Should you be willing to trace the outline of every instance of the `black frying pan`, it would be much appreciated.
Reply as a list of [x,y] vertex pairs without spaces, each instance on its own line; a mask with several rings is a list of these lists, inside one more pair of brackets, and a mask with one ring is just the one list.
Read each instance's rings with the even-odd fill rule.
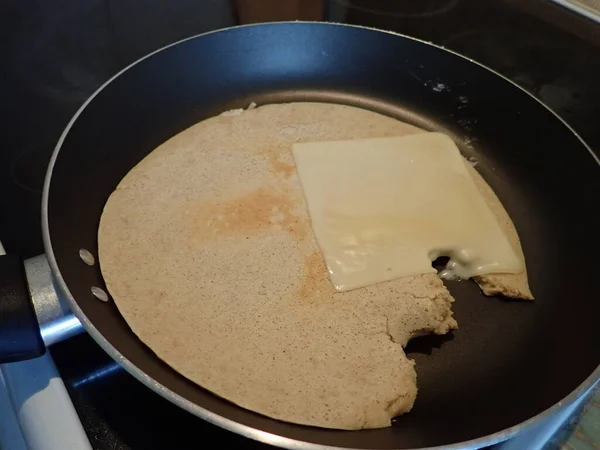
[[[569,395],[568,402],[585,391],[600,377],[599,301],[597,269],[600,179],[599,162],[572,129],[537,100],[501,76],[465,58],[429,44],[389,33],[351,26],[309,23],[283,23],[240,27],[202,35],[163,49],[132,65],[101,88],[77,113],[55,149],[46,180],[43,207],[45,246],[58,288],[63,291],[85,328],[103,348],[137,378],[163,396],[200,417],[251,438],[291,448],[314,449],[329,446],[356,448],[402,449],[454,444],[454,448],[472,448],[506,439]],[[134,336],[113,303],[103,304],[90,294],[90,286],[103,286],[100,269],[83,264],[77,252],[83,247],[96,254],[98,224],[104,203],[121,178],[148,153],[171,136],[201,120],[228,109],[245,107],[252,101],[260,104],[295,101],[318,101],[350,104],[380,112],[430,130],[440,130],[452,135],[465,155],[478,159],[477,169],[494,189],[509,212],[521,236],[535,302],[510,301],[484,297],[472,282],[448,283],[457,300],[453,308],[460,327],[451,337],[419,338],[409,345],[408,354],[416,360],[419,392],[414,411],[397,419],[392,428],[352,432],[325,430],[280,422],[246,411],[207,392],[174,372]]]

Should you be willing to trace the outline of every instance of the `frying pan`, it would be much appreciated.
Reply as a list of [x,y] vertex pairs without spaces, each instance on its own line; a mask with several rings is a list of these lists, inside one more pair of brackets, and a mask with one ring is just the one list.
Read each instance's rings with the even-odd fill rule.
[[[43,196],[43,231],[45,247],[57,290],[68,299],[69,306],[99,345],[142,383],[189,412],[229,430],[263,442],[288,448],[307,449],[343,448],[412,449],[442,446],[457,449],[476,448],[505,440],[591,389],[600,376],[600,349],[597,324],[600,313],[596,261],[598,250],[600,174],[598,159],[570,127],[544,105],[505,78],[468,59],[434,45],[392,33],[345,25],[295,22],[238,27],[197,36],[162,49],[133,64],[105,84],[78,111],[59,140],[48,169]],[[499,197],[519,230],[536,301],[526,302],[484,297],[472,282],[451,282],[447,285],[457,300],[453,308],[460,327],[452,336],[417,338],[406,350],[415,359],[420,393],[413,411],[395,420],[392,428],[357,431],[327,430],[279,422],[237,407],[190,382],[164,364],[133,334],[112,302],[102,303],[90,294],[91,286],[105,287],[99,267],[83,264],[78,254],[82,247],[97,256],[97,230],[104,203],[124,175],[149,152],[173,135],[199,121],[232,108],[291,101],[320,101],[352,105],[376,111],[430,130],[444,131],[454,138],[464,155],[478,162],[477,168]]]

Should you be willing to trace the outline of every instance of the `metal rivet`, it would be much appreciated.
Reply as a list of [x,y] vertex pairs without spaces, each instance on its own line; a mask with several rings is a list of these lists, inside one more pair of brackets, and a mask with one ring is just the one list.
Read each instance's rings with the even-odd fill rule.
[[92,294],[99,300],[103,302],[108,302],[109,300],[108,294],[102,289],[98,287],[92,285],[91,290]]
[[83,262],[89,266],[93,266],[95,263],[95,259],[93,255],[87,250],[83,248],[82,247],[79,251],[79,255]]

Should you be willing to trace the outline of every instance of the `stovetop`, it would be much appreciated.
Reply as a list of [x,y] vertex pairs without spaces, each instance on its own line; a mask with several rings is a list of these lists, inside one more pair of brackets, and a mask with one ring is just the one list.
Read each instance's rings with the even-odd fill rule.
[[[151,51],[187,36],[238,24],[238,15],[230,0],[147,0],[143,1],[103,0],[52,0],[28,2],[5,0],[0,5],[0,47],[4,59],[0,65],[0,104],[4,111],[0,125],[0,236],[7,251],[28,257],[43,253],[40,225],[41,190],[46,167],[54,145],[73,113],[98,86],[121,68]],[[596,80],[600,70],[600,26],[546,0],[420,0],[331,0],[325,5],[326,20],[371,26],[400,32],[439,44],[479,61],[512,79],[542,100],[561,116],[596,150],[600,148],[600,83]],[[94,448],[103,449],[195,448],[206,438],[220,439],[220,447],[264,449],[268,447],[226,432],[186,413],[149,390],[122,370],[85,334],[52,347],[52,353]]]

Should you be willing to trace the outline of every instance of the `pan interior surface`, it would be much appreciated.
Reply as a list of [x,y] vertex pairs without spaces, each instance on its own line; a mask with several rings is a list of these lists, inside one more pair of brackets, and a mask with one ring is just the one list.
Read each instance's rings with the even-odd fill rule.
[[[82,111],[65,135],[52,171],[46,213],[51,247],[46,249],[55,259],[65,285],[60,287],[106,342],[155,382],[149,385],[168,397],[162,386],[185,399],[185,408],[201,416],[203,408],[240,424],[299,441],[347,448],[407,449],[459,443],[496,433],[533,417],[563,399],[598,367],[600,351],[596,329],[600,303],[596,301],[595,260],[599,249],[600,211],[589,196],[600,191],[599,166],[582,142],[558,118],[529,95],[487,69],[437,47],[395,35],[362,28],[324,24],[286,23],[237,28],[200,36],[160,51],[137,63],[104,87]],[[323,101],[363,107],[424,128],[449,133],[495,191],[519,231],[527,263],[530,285],[537,299],[531,303],[484,297],[473,282],[449,282],[449,289],[457,300],[452,307],[460,328],[450,336],[419,338],[408,345],[407,354],[416,360],[419,394],[413,411],[399,418],[391,428],[352,432],[317,429],[275,421],[240,408],[209,393],[173,371],[135,337],[112,303],[101,303],[90,294],[90,286],[105,287],[98,266],[89,267],[78,258],[81,247],[97,255],[97,228],[105,201],[124,175],[141,159],[168,138],[199,121],[229,109],[246,107],[251,101],[261,104],[295,101]]]

